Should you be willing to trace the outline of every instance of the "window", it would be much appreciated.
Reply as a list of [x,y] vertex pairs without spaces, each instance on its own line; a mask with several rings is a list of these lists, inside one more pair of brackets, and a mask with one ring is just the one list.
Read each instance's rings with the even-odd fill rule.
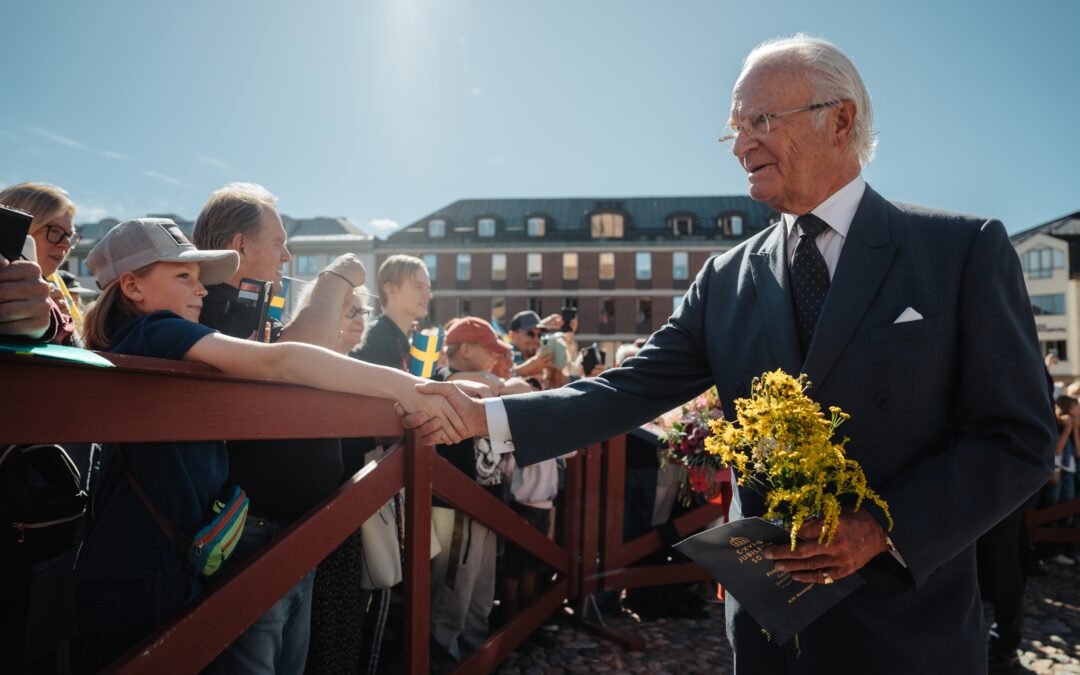
[[496,228],[496,222],[494,218],[480,218],[477,222],[477,232],[479,237],[491,237],[495,236]]
[[542,277],[542,254],[536,253],[529,253],[527,256],[527,280],[540,280]]
[[536,312],[538,315],[543,316],[541,302],[540,298],[534,296],[528,298],[527,305],[527,309],[531,311]]
[[1021,257],[1022,268],[1027,273],[1029,278],[1052,278],[1054,269],[1065,269],[1065,256],[1064,251],[1045,246],[1043,246],[1029,251]]
[[600,299],[599,306],[599,323],[601,327],[613,327],[615,319],[615,301],[613,298],[605,297]]
[[78,261],[78,277],[92,277],[93,274],[86,263],[86,258],[80,258]]
[[491,307],[491,323],[495,326],[497,325],[496,331],[501,334],[505,334],[506,310],[506,301],[505,297],[498,296],[492,298]]
[[1064,339],[1057,341],[1041,341],[1040,344],[1041,350],[1044,357],[1050,354],[1056,354],[1059,359],[1063,361],[1068,360],[1067,355],[1067,343]]
[[624,219],[623,215],[615,213],[602,213],[591,216],[591,230],[592,238],[622,238],[624,231]]
[[717,225],[724,237],[739,237],[743,235],[744,226],[744,217],[740,214],[728,214],[718,218]]
[[507,259],[506,254],[498,253],[494,253],[491,257],[491,279],[498,281],[505,281],[507,274]]
[[545,236],[545,219],[541,217],[530,217],[527,221],[527,232],[529,237],[541,237]]
[[306,276],[317,274],[320,270],[319,264],[320,260],[318,255],[298,255],[295,259],[295,268],[297,274]]
[[429,275],[430,281],[434,282],[437,277],[437,258],[436,254],[425,254],[421,257],[427,270]]
[[640,281],[649,280],[652,278],[651,260],[651,253],[647,252],[637,252],[635,256],[635,278]]
[[692,235],[693,231],[693,218],[688,215],[675,216],[669,219],[669,223],[671,227],[674,236],[685,236]]
[[457,257],[456,277],[458,281],[471,281],[471,254],[458,254]]
[[563,253],[563,280],[576,280],[579,278],[578,269],[578,254],[573,252]]
[[615,277],[615,254],[610,252],[599,254],[599,280],[613,280]]
[[684,296],[673,296],[673,313],[678,311],[681,306]]
[[651,298],[638,298],[636,305],[636,320],[639,325],[651,326],[652,322],[652,302]]
[[428,224],[428,234],[430,238],[441,238],[445,237],[446,223],[443,219],[431,219]]
[[1035,295],[1030,297],[1034,315],[1065,315],[1065,294],[1050,294],[1048,295]]
[[467,316],[471,316],[471,301],[467,298],[458,298],[456,302],[456,309],[455,318],[458,318]]
[[689,263],[688,252],[674,252],[672,255],[672,275],[674,280],[685,280],[689,278]]

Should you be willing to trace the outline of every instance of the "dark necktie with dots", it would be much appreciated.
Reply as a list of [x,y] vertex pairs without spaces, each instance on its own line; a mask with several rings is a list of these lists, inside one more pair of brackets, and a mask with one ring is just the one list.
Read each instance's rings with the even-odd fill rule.
[[800,237],[795,248],[791,263],[792,295],[798,336],[802,355],[805,360],[830,284],[829,274],[826,262],[815,241],[818,235],[828,228],[828,224],[813,214],[807,214],[796,219],[796,225],[800,230]]

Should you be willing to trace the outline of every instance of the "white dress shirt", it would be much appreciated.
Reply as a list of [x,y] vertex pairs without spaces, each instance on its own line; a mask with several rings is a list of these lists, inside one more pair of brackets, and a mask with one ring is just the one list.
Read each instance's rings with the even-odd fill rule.
[[[865,191],[865,180],[860,175],[831,195],[810,212],[823,220],[830,227],[817,237],[816,242],[826,262],[831,280],[834,274],[841,252],[856,211]],[[498,454],[513,452],[514,448],[504,403],[498,398],[483,399],[492,451]],[[785,213],[782,217],[788,236],[788,255],[789,264],[800,233],[794,227],[798,215]]]

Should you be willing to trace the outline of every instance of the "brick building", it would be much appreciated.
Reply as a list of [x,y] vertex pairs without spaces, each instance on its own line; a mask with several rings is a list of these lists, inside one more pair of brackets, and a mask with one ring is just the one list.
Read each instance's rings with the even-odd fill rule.
[[580,198],[459,200],[424,217],[376,244],[376,264],[393,254],[404,253],[424,258],[433,280],[432,321],[441,323],[466,314],[501,320],[504,327],[514,313],[529,308],[544,316],[569,305],[579,308],[579,342],[601,341],[609,347],[649,335],[663,325],[706,260],[767,227],[777,216],[770,208],[743,196],[725,197],[676,197],[601,199]]

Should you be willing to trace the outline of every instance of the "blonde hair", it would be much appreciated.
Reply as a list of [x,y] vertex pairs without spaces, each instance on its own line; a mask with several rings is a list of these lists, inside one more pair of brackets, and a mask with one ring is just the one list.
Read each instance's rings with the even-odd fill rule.
[[59,216],[69,215],[74,216],[77,209],[64,189],[48,184],[27,182],[13,185],[0,192],[0,204],[30,213],[33,217],[28,234],[32,234]]
[[277,198],[262,186],[254,183],[234,182],[212,193],[198,217],[194,227],[192,238],[193,242],[198,249],[206,250],[215,249],[220,250],[232,248],[232,241],[237,234],[249,235],[258,231],[264,210],[276,210]]
[[[142,314],[128,297],[124,295],[118,279],[105,288],[84,317],[83,337],[88,349],[99,351],[104,351],[111,346],[113,333],[126,323]],[[140,278],[145,276],[159,263],[155,262],[132,271],[135,276]]]
[[415,274],[421,271],[427,272],[427,268],[422,259],[412,256],[399,254],[388,257],[380,266],[377,275],[377,282],[379,299],[384,311],[388,301],[384,286],[388,283],[398,287]]

